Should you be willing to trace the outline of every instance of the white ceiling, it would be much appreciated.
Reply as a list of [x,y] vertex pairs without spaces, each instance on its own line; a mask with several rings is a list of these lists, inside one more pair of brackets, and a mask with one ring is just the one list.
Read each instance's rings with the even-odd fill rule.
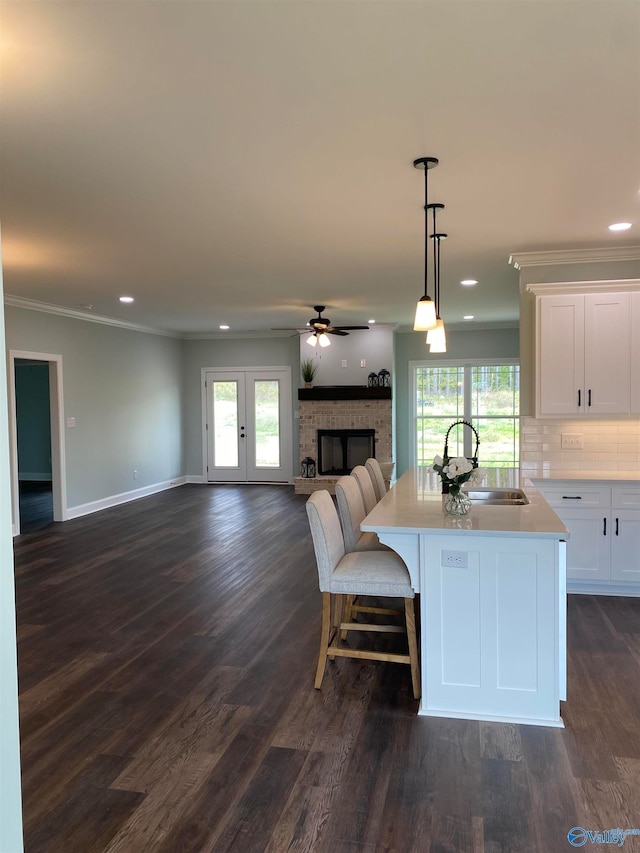
[[[418,156],[438,156],[441,165],[429,172],[430,200],[447,204],[437,224],[450,235],[442,247],[442,317],[453,324],[469,312],[482,322],[518,319],[518,274],[507,260],[513,252],[640,245],[640,2],[636,0],[419,0],[141,0],[121,2],[2,0],[2,215],[5,294],[99,314],[185,334],[216,331],[222,322],[236,331],[303,325],[320,302],[333,323],[410,323],[424,277],[424,174],[411,166]],[[631,231],[613,235],[606,226],[622,219],[635,224]],[[472,290],[458,284],[466,276],[480,281]],[[116,301],[123,292],[136,298],[130,307]]]

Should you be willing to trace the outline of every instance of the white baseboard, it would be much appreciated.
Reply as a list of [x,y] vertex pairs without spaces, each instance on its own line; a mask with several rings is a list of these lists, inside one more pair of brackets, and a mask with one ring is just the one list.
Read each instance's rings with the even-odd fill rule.
[[96,501],[73,507],[67,508],[66,518],[71,519],[76,518],[97,512],[105,509],[123,504],[167,490],[183,485],[187,483],[187,477],[181,476],[170,480],[132,491],[115,495]]
[[608,583],[604,582],[598,583],[585,581],[567,580],[567,594],[607,595],[610,596],[635,597],[640,597],[640,585],[633,583],[618,583],[612,582]]
[[189,484],[206,484],[207,481],[204,475],[186,475],[185,482]]

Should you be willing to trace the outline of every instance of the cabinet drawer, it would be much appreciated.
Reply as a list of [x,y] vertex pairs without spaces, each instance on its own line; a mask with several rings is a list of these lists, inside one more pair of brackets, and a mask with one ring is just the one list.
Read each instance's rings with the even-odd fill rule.
[[556,507],[591,508],[603,508],[608,509],[611,505],[611,488],[598,486],[588,486],[583,483],[574,483],[568,482],[562,486],[555,483],[551,486],[537,482],[536,487],[551,506]]
[[640,509],[640,489],[636,486],[616,486],[612,488],[612,507],[615,509],[626,509],[624,508]]

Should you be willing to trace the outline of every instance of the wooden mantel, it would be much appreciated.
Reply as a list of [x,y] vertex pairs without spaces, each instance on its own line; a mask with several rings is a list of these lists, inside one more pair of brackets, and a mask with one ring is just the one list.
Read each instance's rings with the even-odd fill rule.
[[357,399],[371,400],[377,400],[392,399],[392,387],[345,386],[315,386],[311,388],[298,388],[298,401],[359,400]]

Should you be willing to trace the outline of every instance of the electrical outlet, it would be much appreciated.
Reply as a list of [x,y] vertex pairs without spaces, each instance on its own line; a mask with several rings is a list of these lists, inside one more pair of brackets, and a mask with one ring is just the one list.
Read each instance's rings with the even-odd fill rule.
[[442,550],[441,564],[442,566],[451,567],[468,568],[468,552],[455,550]]
[[343,359],[341,363],[341,367],[344,368],[348,367],[347,366],[347,360],[345,359]]
[[360,362],[360,366],[361,368],[365,368],[366,366],[366,359],[361,359]]
[[139,471],[135,470],[133,472],[133,478],[135,481],[138,477],[138,472]]
[[561,445],[562,449],[583,449],[583,434],[561,434]]

